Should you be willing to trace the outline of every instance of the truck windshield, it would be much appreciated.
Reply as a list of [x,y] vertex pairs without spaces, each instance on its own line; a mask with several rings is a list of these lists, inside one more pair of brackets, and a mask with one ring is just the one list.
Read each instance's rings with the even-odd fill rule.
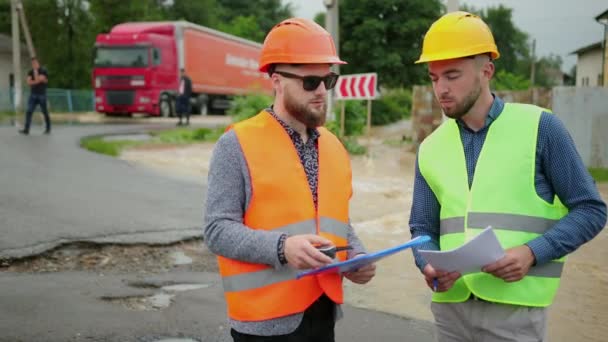
[[148,48],[143,47],[115,48],[102,47],[96,49],[94,64],[99,67],[143,67],[148,66],[149,62],[148,52]]

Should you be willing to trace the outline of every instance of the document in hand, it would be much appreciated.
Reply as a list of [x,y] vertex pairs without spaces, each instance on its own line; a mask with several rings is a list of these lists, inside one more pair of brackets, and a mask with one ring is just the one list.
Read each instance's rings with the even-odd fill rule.
[[297,274],[296,279],[299,279],[305,276],[314,275],[322,273],[342,273],[349,272],[380,260],[413,246],[421,244],[430,240],[430,236],[420,236],[402,244],[394,247],[357,257],[341,262],[333,263],[320,268],[301,272]]
[[482,267],[499,260],[505,255],[504,251],[490,225],[478,235],[463,245],[453,250],[445,251],[417,250],[420,254],[431,266],[437,270],[447,271],[451,272],[456,271],[463,275],[466,274],[480,272]]

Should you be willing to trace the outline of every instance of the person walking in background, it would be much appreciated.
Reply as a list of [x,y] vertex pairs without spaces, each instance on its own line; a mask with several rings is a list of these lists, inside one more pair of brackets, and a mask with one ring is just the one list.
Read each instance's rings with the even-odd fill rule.
[[[554,300],[565,263],[565,256],[596,236],[606,224],[606,204],[602,201],[592,178],[585,167],[568,132],[560,120],[548,110],[532,105],[505,102],[490,91],[490,83],[495,71],[493,60],[500,56],[490,29],[478,16],[465,12],[451,12],[438,19],[425,35],[419,63],[426,63],[436,98],[448,120],[423,141],[418,151],[410,223],[412,238],[423,235],[431,236],[431,242],[414,249],[416,264],[423,274],[428,287],[434,290],[431,307],[435,319],[439,341],[546,341],[547,308]],[[435,269],[417,253],[418,249],[449,250],[460,246],[488,226],[492,226],[506,254],[503,258],[482,268],[481,272],[466,275]]]
[[[292,18],[279,23],[268,34],[261,50],[260,71],[268,73],[275,92],[274,105],[251,118],[236,124],[220,138],[215,147],[209,169],[204,239],[210,250],[217,255],[231,327],[233,341],[299,341],[334,342],[334,325],[341,312],[338,304],[343,303],[342,275],[336,273],[310,276],[296,280],[297,270],[316,268],[331,263],[332,259],[319,251],[316,247],[330,245],[353,248],[336,254],[340,261],[366,253],[364,248],[349,222],[349,200],[352,194],[351,172],[349,155],[337,137],[321,126],[325,123],[327,92],[335,86],[338,76],[330,71],[331,64],[344,64],[337,55],[332,38],[322,27],[309,20]],[[369,282],[375,274],[375,266],[370,264],[344,276],[353,282],[361,285]]]
[[[192,82],[185,72],[183,68],[179,70],[181,75],[179,84],[178,95],[176,101],[176,111],[179,117],[179,121],[176,125],[181,126],[182,124],[189,125],[191,107],[190,109],[190,99],[192,92]],[[186,118],[184,123],[182,122],[184,115]]]
[[40,66],[39,62],[35,56],[31,60],[32,69],[28,73],[27,82],[30,87],[30,95],[28,101],[28,105],[26,113],[26,119],[24,128],[18,132],[25,135],[29,134],[30,127],[31,125],[32,115],[37,105],[39,105],[44,116],[45,126],[44,134],[50,134],[51,130],[51,123],[49,113],[47,107],[47,100],[46,93],[48,81],[48,74],[46,69]]

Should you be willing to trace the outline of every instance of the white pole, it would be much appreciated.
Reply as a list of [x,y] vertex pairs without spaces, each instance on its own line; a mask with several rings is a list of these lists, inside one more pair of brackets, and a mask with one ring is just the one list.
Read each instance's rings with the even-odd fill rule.
[[[339,0],[326,0],[325,3],[327,9],[325,19],[325,27],[332,37],[335,45],[337,53],[339,57]],[[327,116],[328,121],[335,121],[335,116],[333,110],[334,90],[330,90],[332,91],[328,91],[327,102]],[[331,69],[335,73],[339,74],[339,65],[333,65]]]
[[19,23],[17,10],[18,0],[11,0],[11,14],[12,40],[13,62],[14,88],[14,97],[15,121],[14,123],[17,127],[17,115],[21,112],[22,100],[22,87],[21,80],[22,82],[21,69],[21,46],[19,36]]
[[459,4],[458,0],[447,0],[447,12],[454,12],[459,10]]

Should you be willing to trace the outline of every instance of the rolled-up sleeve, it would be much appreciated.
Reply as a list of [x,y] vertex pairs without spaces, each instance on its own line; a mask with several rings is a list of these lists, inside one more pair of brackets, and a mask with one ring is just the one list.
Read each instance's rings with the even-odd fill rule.
[[431,240],[412,249],[417,267],[422,271],[427,263],[419,254],[417,250],[439,250],[439,228],[440,204],[432,190],[422,175],[420,171],[417,158],[415,168],[415,174],[413,194],[409,225],[412,239],[421,236],[428,235]]

